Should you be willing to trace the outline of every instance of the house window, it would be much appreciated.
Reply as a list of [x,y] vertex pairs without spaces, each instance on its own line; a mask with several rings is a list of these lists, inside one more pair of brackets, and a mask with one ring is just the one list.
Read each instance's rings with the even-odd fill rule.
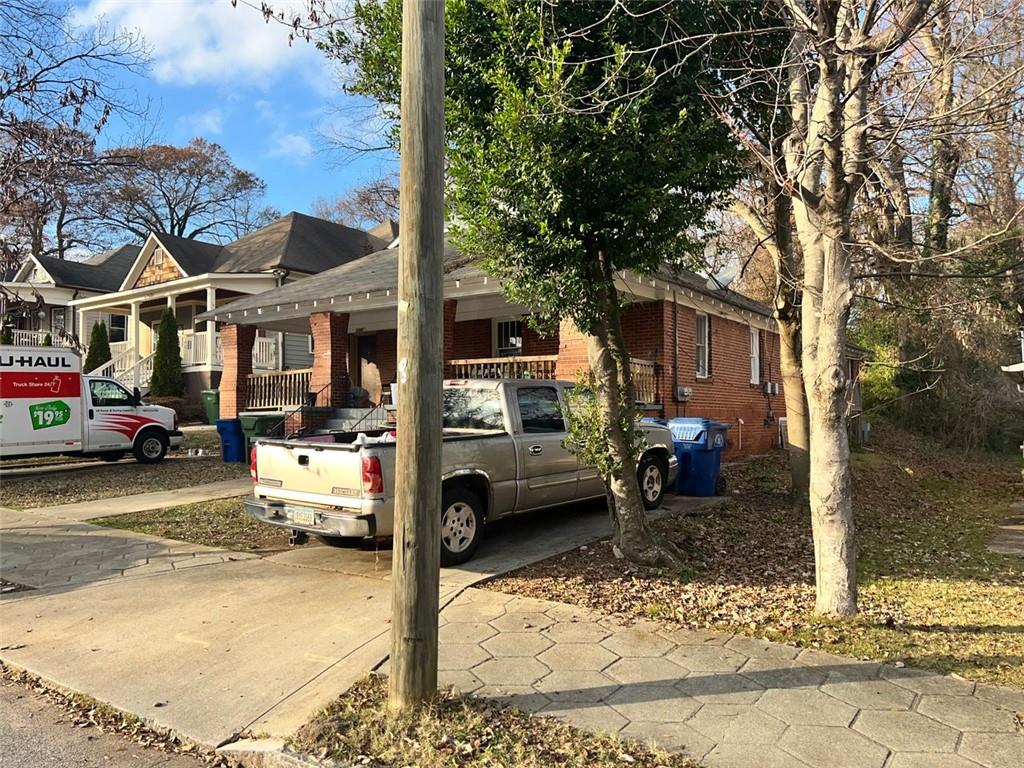
[[66,309],[63,307],[53,307],[51,310],[51,330],[54,331],[66,329]]
[[108,332],[110,343],[123,342],[127,340],[127,316],[123,315],[111,315],[108,324]]
[[698,378],[708,378],[710,374],[710,326],[708,314],[698,313],[696,317],[696,374]]
[[760,347],[760,333],[758,329],[750,328],[750,382],[755,385],[760,384],[761,372]]
[[496,356],[500,357],[517,356],[522,353],[522,322],[517,320],[496,321],[495,338]]
[[163,249],[157,247],[152,254],[151,263],[154,266],[158,266],[162,265],[164,257]]

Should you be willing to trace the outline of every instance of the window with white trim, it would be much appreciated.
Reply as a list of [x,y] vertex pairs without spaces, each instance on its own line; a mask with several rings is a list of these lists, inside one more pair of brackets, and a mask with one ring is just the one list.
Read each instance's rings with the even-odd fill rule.
[[756,385],[760,384],[761,373],[760,346],[760,330],[751,327],[750,332],[750,383]]
[[495,349],[497,357],[521,356],[523,346],[522,327],[522,322],[518,320],[503,320],[495,322]]
[[703,313],[697,313],[696,318],[696,374],[698,378],[708,378],[710,375],[710,360],[709,356],[710,338],[710,330],[709,319],[707,315]]
[[151,264],[154,266],[158,266],[162,265],[163,261],[164,255],[163,249],[159,248],[154,249],[151,260]]

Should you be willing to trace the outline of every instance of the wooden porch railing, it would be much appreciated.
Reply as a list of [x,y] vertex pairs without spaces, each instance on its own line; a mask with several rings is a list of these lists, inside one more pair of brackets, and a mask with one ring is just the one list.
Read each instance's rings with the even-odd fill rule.
[[446,366],[446,377],[456,379],[480,378],[485,379],[514,378],[554,379],[557,360],[557,355],[546,355],[542,356],[525,356],[450,360]]
[[312,369],[297,369],[270,373],[250,374],[248,378],[247,408],[254,409],[280,408],[304,404],[310,385]]
[[645,404],[654,404],[659,402],[657,387],[657,377],[655,363],[651,361],[635,358],[631,358],[630,363],[636,400]]

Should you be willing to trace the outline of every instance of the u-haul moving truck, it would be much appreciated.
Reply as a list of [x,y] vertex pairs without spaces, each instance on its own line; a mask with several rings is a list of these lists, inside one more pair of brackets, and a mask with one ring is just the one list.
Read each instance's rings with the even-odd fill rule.
[[47,347],[0,346],[0,458],[53,454],[92,455],[109,460],[118,460],[131,450],[140,464],[161,462],[169,449],[180,447],[182,439],[173,409],[143,403],[138,391],[131,392],[114,379],[82,375],[80,354],[71,349]]

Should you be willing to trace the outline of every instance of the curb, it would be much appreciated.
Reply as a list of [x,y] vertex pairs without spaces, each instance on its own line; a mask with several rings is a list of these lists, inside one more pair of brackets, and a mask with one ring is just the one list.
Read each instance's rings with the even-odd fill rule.
[[306,754],[294,751],[288,747],[285,741],[276,739],[243,739],[225,746],[217,750],[217,754],[226,758],[230,765],[248,768],[345,768],[349,763],[342,763],[329,759],[318,760]]

